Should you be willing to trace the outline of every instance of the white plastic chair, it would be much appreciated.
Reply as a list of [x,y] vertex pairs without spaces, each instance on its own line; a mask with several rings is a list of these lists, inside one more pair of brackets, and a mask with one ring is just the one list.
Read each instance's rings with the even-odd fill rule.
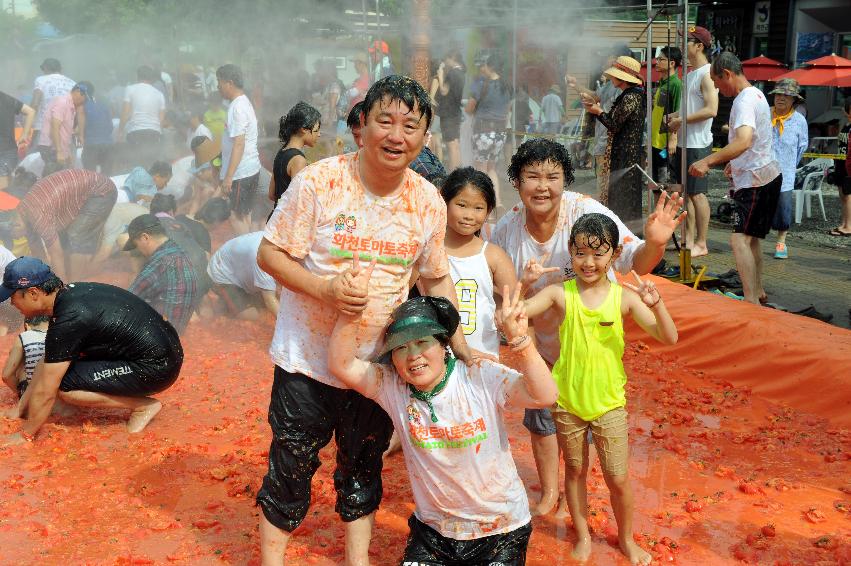
[[822,186],[826,173],[827,169],[833,165],[833,161],[825,158],[816,158],[805,166],[811,169],[814,165],[817,169],[804,177],[802,188],[794,190],[795,208],[795,223],[800,224],[802,220],[804,204],[806,204],[808,218],[812,216],[811,205],[811,200],[813,196],[817,196],[824,220],[827,221],[827,218],[823,201]]

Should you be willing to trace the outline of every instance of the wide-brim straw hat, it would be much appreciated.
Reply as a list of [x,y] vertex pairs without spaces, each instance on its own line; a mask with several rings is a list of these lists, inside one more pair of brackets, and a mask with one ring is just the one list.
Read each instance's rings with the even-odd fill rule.
[[789,78],[778,80],[773,90],[768,94],[779,94],[793,97],[801,101],[803,97],[800,92],[800,85],[795,79]]
[[641,71],[641,65],[638,61],[631,57],[623,56],[619,56],[616,60],[612,67],[603,72],[608,76],[616,78],[632,84],[642,84]]

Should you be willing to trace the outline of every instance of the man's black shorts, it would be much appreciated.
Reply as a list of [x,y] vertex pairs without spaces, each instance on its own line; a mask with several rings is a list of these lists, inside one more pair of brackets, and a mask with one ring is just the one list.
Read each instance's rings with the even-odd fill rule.
[[532,530],[531,522],[510,532],[471,540],[457,540],[444,537],[434,529],[419,520],[412,514],[408,522],[410,528],[402,566],[519,566],[525,565],[527,549]]
[[171,386],[177,379],[182,363],[182,359],[162,363],[158,365],[114,360],[73,361],[59,385],[60,391],[83,391],[130,397],[146,397],[163,391]]
[[734,233],[740,233],[757,238],[764,239],[770,230],[772,221],[777,207],[782,183],[782,175],[778,175],[774,180],[763,186],[759,187],[739,189],[732,194],[732,204],[733,208],[732,219]]
[[231,189],[229,197],[232,212],[239,216],[243,217],[251,214],[254,209],[258,191],[259,172],[254,175],[233,181],[231,185]]
[[268,471],[256,499],[267,521],[278,528],[291,532],[297,528],[307,513],[311,497],[311,479],[320,465],[319,452],[334,436],[337,448],[334,484],[337,494],[335,509],[344,522],[350,522],[370,514],[378,508],[383,492],[382,479],[383,453],[387,448],[392,431],[392,424],[386,412],[373,401],[350,389],[342,389],[325,384],[305,375],[289,372],[276,365],[268,418],[273,435],[269,453]]

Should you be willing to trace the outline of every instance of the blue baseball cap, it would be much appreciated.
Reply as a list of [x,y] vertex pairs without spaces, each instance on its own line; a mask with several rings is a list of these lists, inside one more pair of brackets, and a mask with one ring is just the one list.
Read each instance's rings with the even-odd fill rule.
[[0,286],[0,303],[4,302],[9,299],[14,292],[21,289],[25,289],[42,284],[55,276],[50,267],[39,259],[25,256],[14,260],[7,265],[4,273],[2,286]]

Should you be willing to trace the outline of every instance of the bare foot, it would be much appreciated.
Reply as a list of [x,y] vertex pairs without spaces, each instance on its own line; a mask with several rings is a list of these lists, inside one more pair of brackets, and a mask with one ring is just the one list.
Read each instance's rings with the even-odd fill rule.
[[621,539],[619,545],[622,552],[629,560],[632,565],[649,565],[652,559],[651,555],[637,544],[632,538],[630,538],[625,540]]
[[575,560],[580,562],[584,562],[588,560],[591,554],[592,549],[590,537],[582,537],[577,540],[571,553],[571,557]]
[[709,250],[706,246],[702,246],[694,245],[691,249],[691,258],[705,256],[709,254]]
[[142,431],[162,408],[161,402],[152,399],[152,400],[132,411],[127,423],[127,429],[129,433],[137,433]]
[[382,458],[386,458],[401,449],[401,442],[397,434],[394,430],[389,443],[388,447],[384,453]]
[[559,494],[555,491],[542,494],[541,498],[538,504],[533,507],[530,511],[532,516],[537,516],[546,515],[552,511],[559,499]]
[[556,519],[566,519],[569,515],[569,511],[566,500],[566,496],[564,494],[560,494],[558,501],[558,505],[555,512],[553,516]]

